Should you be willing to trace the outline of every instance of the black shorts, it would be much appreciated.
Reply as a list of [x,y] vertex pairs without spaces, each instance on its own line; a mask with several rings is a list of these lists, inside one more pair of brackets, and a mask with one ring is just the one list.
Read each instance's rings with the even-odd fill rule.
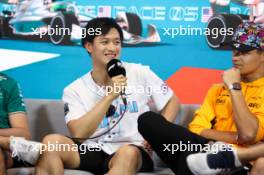
[[[86,150],[85,154],[81,154],[81,152],[84,150],[80,150],[80,147],[81,143],[77,141],[73,141],[78,145],[78,150],[80,157],[80,166],[76,169],[81,170],[88,171],[94,174],[98,175],[107,173],[109,169],[108,165],[111,159],[114,155],[116,153],[114,153],[110,155],[101,150],[99,151],[90,151]],[[142,172],[149,172],[153,171],[153,162],[151,158],[147,152],[141,147],[140,146],[132,145],[134,146],[138,148],[139,148],[140,151],[142,156],[142,165],[139,171]]]

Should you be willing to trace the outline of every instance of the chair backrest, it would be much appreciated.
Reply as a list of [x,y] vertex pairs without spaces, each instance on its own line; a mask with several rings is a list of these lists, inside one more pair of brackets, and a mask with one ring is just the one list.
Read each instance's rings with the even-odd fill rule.
[[187,128],[189,123],[191,122],[194,116],[195,111],[201,106],[197,104],[184,104],[182,105],[181,106],[180,111],[176,118],[176,122],[175,123],[185,127]]
[[32,140],[39,141],[40,141],[48,134],[57,133],[62,134],[68,136],[70,136],[64,119],[64,109],[63,102],[60,100],[32,99],[24,99],[27,109],[28,120],[30,129],[32,136]]
[[[32,139],[37,141],[41,141],[43,137],[47,135],[48,134],[57,133],[62,134],[68,136],[70,136],[69,132],[66,125],[64,117],[64,109],[63,102],[60,100],[46,99],[24,99],[27,109],[28,118],[30,130],[32,135]],[[193,118],[194,111],[200,106],[196,105],[184,104],[185,105],[181,105],[181,109],[176,119],[175,123],[181,125],[185,127],[187,127],[189,123]]]

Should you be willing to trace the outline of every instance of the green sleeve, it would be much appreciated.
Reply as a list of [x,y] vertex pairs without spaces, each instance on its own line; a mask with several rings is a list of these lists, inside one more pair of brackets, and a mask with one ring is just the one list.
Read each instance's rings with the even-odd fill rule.
[[7,98],[7,111],[10,115],[10,113],[21,112],[26,112],[25,105],[22,98],[23,98],[21,91],[18,84],[17,83],[14,79],[10,79],[10,80],[7,86],[9,87],[6,89],[8,93]]

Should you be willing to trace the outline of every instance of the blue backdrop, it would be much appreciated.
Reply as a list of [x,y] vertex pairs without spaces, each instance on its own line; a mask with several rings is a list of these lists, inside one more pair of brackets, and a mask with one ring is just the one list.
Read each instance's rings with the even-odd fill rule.
[[[144,29],[145,29],[147,24],[153,24],[157,26],[161,39],[161,43],[150,46],[133,46],[123,48],[122,55],[122,59],[129,62],[136,62],[149,65],[161,78],[165,80],[169,78],[182,67],[207,68],[221,70],[228,69],[231,65],[231,51],[226,51],[212,50],[207,46],[204,35],[196,35],[192,34],[182,36],[178,35],[172,36],[172,31],[179,27],[192,28],[203,28],[207,26],[205,21],[211,16],[210,6],[207,0],[202,1],[196,0],[179,0],[175,1],[165,0],[157,0],[153,1],[145,0],[129,0],[125,1],[117,0],[97,0],[89,1],[80,0],[75,2],[80,12],[95,16],[109,14],[113,17],[120,11],[129,11],[138,14],[142,20]],[[0,64],[9,64],[4,61],[9,60],[14,58],[5,53],[7,51],[13,54],[13,51],[27,51],[35,53],[50,54],[55,55],[52,59],[48,59],[30,64],[4,69],[4,72],[17,79],[21,86],[25,97],[28,98],[48,98],[57,99],[61,98],[63,88],[72,81],[91,69],[91,59],[85,50],[80,45],[66,46],[60,46],[54,45],[48,42],[40,42],[20,40],[11,40],[6,38],[0,40],[0,52],[4,50],[5,54],[0,55]],[[248,13],[248,9],[232,4],[232,13]],[[1,9],[10,8],[10,6],[2,4]],[[18,59],[24,57],[17,54]]]

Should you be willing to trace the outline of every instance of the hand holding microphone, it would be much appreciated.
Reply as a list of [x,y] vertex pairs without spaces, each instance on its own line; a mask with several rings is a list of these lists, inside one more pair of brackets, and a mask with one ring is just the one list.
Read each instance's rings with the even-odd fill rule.
[[126,71],[124,67],[122,65],[121,61],[117,59],[111,59],[113,60],[109,61],[106,67],[109,77],[111,77],[112,82],[111,89],[107,89],[111,91],[107,93],[109,94],[107,95],[111,95],[115,98],[117,98],[120,94],[125,105],[127,105],[127,103],[126,99],[124,95],[125,95],[124,90],[125,92],[125,87],[127,84]]
[[115,96],[115,98],[119,96],[119,95],[123,95],[124,89],[127,84],[126,85],[127,78],[122,75],[117,75],[119,76],[116,76],[112,78],[111,79],[112,83],[111,81],[111,87],[113,88],[109,88],[108,96],[109,95],[113,95],[114,98]]

